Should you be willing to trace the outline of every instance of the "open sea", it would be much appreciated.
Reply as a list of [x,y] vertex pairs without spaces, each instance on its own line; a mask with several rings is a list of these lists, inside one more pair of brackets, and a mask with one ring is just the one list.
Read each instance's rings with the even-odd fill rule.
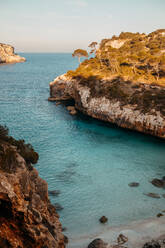
[[[165,189],[156,188],[149,182],[155,177],[160,178],[165,175],[165,142],[156,138],[131,131],[125,130],[109,124],[81,115],[71,116],[64,105],[57,105],[53,102],[48,102],[49,92],[49,82],[59,75],[64,73],[68,70],[75,69],[78,65],[77,60],[72,58],[71,54],[20,54],[28,60],[22,63],[0,66],[0,124],[9,126],[10,134],[18,139],[25,139],[27,143],[31,143],[40,156],[38,164],[35,166],[39,172],[40,176],[46,180],[48,184],[49,190],[60,190],[61,194],[56,197],[51,197],[52,203],[59,203],[65,208],[59,212],[62,225],[67,228],[66,235],[72,240],[83,237],[102,232],[110,226],[117,226],[121,224],[127,224],[133,221],[140,220],[156,216],[159,212],[165,209],[165,198],[155,199],[149,197],[143,194],[149,192],[165,194]],[[100,224],[98,220],[102,215],[108,216],[109,222],[105,225]],[[136,188],[132,188],[127,185],[132,182],[139,182],[140,186]]]

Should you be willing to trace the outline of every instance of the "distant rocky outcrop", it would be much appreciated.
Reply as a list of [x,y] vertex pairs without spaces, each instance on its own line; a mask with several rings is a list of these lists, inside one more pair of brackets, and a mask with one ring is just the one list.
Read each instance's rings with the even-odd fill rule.
[[66,100],[73,99],[75,102],[75,107],[83,113],[98,119],[117,124],[118,126],[141,132],[163,138],[165,138],[165,50],[165,28],[154,32],[148,35],[136,33],[121,33],[119,37],[114,37],[102,40],[99,47],[96,52],[96,56],[81,63],[75,71],[69,71],[65,74],[58,77],[50,84],[50,100]]
[[13,47],[10,45],[5,44],[1,43],[0,44],[0,64],[5,63],[14,63],[25,62],[26,60],[25,58],[18,55],[14,53],[14,47]]
[[26,144],[21,140],[18,141],[7,135],[2,127],[0,125],[0,247],[7,248],[30,248],[28,247],[37,248],[65,248],[64,240],[65,238],[62,232],[62,228],[59,221],[59,217],[54,206],[50,202],[48,195],[48,185],[44,180],[40,178],[36,169],[30,163],[37,163],[38,156],[31,146]]

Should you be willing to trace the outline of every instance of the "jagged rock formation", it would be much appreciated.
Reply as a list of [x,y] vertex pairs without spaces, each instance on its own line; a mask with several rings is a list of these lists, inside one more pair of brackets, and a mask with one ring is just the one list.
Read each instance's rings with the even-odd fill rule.
[[142,34],[122,33],[119,37],[115,37],[108,39],[102,41],[96,53],[96,57],[85,61],[74,71],[69,71],[65,74],[56,78],[50,85],[50,100],[63,100],[74,99],[76,108],[86,114],[95,118],[117,124],[118,126],[142,132],[163,138],[165,138],[165,59],[164,50],[165,30],[158,30],[148,35]]
[[13,47],[10,45],[5,44],[1,43],[0,44],[0,64],[3,63],[14,63],[25,62],[26,60],[25,58],[18,55],[14,53],[14,47]]
[[37,248],[65,248],[64,237],[61,231],[62,229],[61,225],[59,221],[59,217],[54,206],[50,202],[48,196],[48,187],[46,182],[40,178],[36,169],[32,167],[31,162],[37,162],[32,158],[37,157],[33,149],[22,141],[17,141],[10,137],[6,136],[2,137],[1,132],[2,128],[0,128],[0,247],[7,248],[30,248],[28,247]]

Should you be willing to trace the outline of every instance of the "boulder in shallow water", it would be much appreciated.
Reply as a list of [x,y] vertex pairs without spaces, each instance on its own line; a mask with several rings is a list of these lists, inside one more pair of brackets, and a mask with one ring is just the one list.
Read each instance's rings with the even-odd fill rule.
[[67,109],[71,115],[76,115],[77,113],[77,111],[74,106],[68,106]]
[[130,187],[138,187],[139,185],[139,183],[137,182],[132,182],[128,184]]
[[155,186],[161,188],[163,188],[165,186],[165,182],[164,181],[160,179],[155,178],[150,182]]
[[160,197],[160,195],[156,193],[146,193],[148,194],[143,194],[150,197],[159,199]]
[[161,214],[163,213],[158,213],[157,216],[159,218],[165,215]]
[[49,189],[48,194],[52,196],[57,196],[61,193],[60,190],[50,190]]
[[125,243],[129,240],[128,239],[125,235],[121,234],[120,233],[117,239],[118,244],[120,245]]
[[56,106],[60,105],[61,103],[62,102],[58,101],[56,102]]
[[77,111],[76,110],[72,110],[71,112],[70,110],[70,115],[76,115],[77,113]]
[[108,220],[109,219],[105,216],[103,216],[98,220],[102,223],[106,223]]
[[53,204],[53,205],[57,211],[59,211],[63,210],[63,207],[58,203],[57,203]]
[[98,238],[98,239],[93,240],[88,246],[88,248],[106,248],[107,246],[106,242],[105,244],[103,240]]
[[161,248],[161,244],[160,246],[159,242],[153,240],[150,242],[146,242],[148,243],[144,244],[143,248]]
[[70,111],[75,110],[75,107],[73,106],[67,106],[67,110]]

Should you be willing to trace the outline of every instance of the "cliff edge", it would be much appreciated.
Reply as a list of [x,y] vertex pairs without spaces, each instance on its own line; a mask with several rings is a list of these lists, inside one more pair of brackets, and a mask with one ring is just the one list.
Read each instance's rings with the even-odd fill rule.
[[69,71],[65,74],[58,77],[50,84],[50,100],[63,100],[74,99],[76,108],[86,114],[95,118],[117,124],[118,126],[134,130],[159,137],[165,138],[165,50],[165,29],[155,31],[148,35],[136,33],[121,33],[119,37],[114,36],[110,39],[106,39],[102,40],[99,47],[95,52],[95,57],[84,61],[79,66],[75,71]]
[[14,63],[25,62],[26,60],[25,58],[18,55],[14,53],[14,47],[13,47],[10,45],[5,44],[1,43],[0,44],[0,64],[5,63]]
[[59,217],[54,207],[50,202],[48,196],[48,187],[46,182],[40,178],[36,169],[30,163],[36,163],[38,159],[38,155],[29,144],[25,144],[23,140],[17,140],[7,135],[7,129],[1,126],[0,127],[0,247],[7,248],[30,248],[28,247],[37,248],[65,248],[64,237],[61,231],[61,225],[59,221]]

